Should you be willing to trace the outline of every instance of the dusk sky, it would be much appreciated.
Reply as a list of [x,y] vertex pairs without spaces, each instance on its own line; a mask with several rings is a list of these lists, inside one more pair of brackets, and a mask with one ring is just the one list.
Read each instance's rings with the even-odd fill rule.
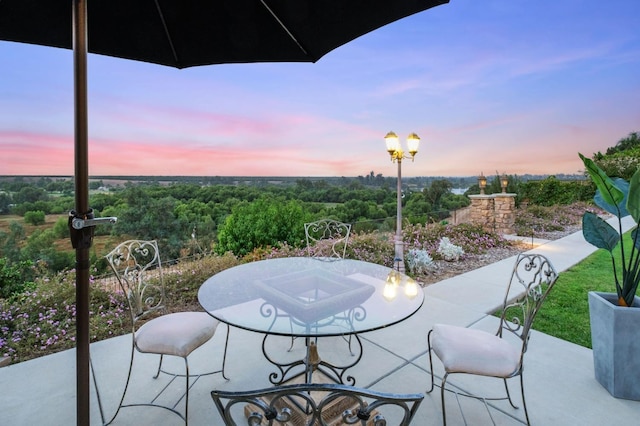
[[[89,54],[89,175],[320,176],[397,175],[384,146],[384,135],[392,129],[404,140],[414,131],[423,139],[414,163],[404,160],[402,171],[404,176],[469,176],[474,175],[579,173],[582,169],[578,151],[588,156],[612,146],[632,132],[640,130],[640,0],[454,0],[384,27],[328,53],[316,63],[286,63],[218,65],[180,69]],[[72,51],[0,41],[0,175],[73,175],[73,62]]]

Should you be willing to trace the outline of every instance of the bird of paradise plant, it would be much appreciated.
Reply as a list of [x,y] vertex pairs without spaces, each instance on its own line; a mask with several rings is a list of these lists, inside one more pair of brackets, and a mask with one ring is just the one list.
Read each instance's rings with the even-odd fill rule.
[[[606,249],[611,257],[619,306],[632,306],[637,289],[640,282],[640,237],[638,233],[638,225],[640,218],[640,169],[634,174],[629,182],[621,178],[611,178],[592,160],[579,153],[587,172],[596,186],[597,190],[594,199],[596,205],[617,217],[618,230],[597,215],[591,212],[585,212],[582,219],[582,229],[585,240],[596,247]],[[630,214],[635,222],[635,227],[632,231],[631,236],[632,246],[630,250],[625,250],[625,244],[622,238],[622,218]],[[614,250],[618,247],[620,251],[620,265],[614,257]]]

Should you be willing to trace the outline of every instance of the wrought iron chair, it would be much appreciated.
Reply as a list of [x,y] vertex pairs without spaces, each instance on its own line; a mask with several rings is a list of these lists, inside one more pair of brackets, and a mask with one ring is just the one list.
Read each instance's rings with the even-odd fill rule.
[[322,219],[317,221],[304,224],[307,249],[309,256],[323,260],[333,260],[344,259],[346,255],[346,251],[351,229],[351,225],[330,219]]
[[286,385],[250,391],[232,392],[213,390],[211,395],[226,426],[237,426],[237,420],[250,426],[295,425],[333,426],[354,424],[376,426],[394,425],[403,426],[410,425],[424,397],[424,394],[396,394],[379,392],[347,385],[314,383]]
[[[313,222],[305,223],[304,225],[308,256],[317,259],[324,261],[333,261],[345,258],[351,229],[351,225],[331,219],[321,219]],[[350,354],[354,355],[351,349],[351,336],[344,339],[348,342]],[[294,343],[296,338],[292,336],[289,351],[293,349]],[[348,319],[348,315],[345,315],[345,319]]]
[[[98,391],[98,401],[103,424],[113,423],[122,407],[143,406],[154,406],[164,408],[176,414],[188,424],[188,413],[190,378],[219,373],[227,380],[224,371],[229,330],[227,332],[221,370],[190,376],[188,356],[194,351],[212,338],[216,331],[219,322],[204,312],[185,312],[162,314],[165,310],[165,294],[162,269],[157,241],[129,240],[120,244],[105,256],[116,276],[121,290],[126,298],[130,314],[132,333],[132,342],[130,362],[125,386],[116,411],[107,423]],[[161,372],[172,377],[172,381],[179,377],[185,377],[185,404],[184,415],[176,409],[177,403],[173,406],[166,406],[155,403],[155,397],[150,403],[125,403],[125,398],[130,382],[135,352],[160,354],[159,364],[154,379],[158,378]],[[162,369],[164,355],[182,357],[185,364],[185,374],[176,374]]]
[[[495,335],[481,330],[442,324],[436,324],[429,332],[427,337],[431,378],[431,387],[426,393],[434,390],[434,376],[432,354],[436,354],[443,364],[445,373],[440,384],[443,422],[446,426],[445,389],[449,375],[456,373],[494,377],[503,379],[507,396],[501,397],[484,398],[464,392],[459,394],[483,400],[508,400],[513,408],[518,408],[512,401],[507,383],[507,379],[519,376],[523,405],[527,424],[530,424],[525,397],[523,377],[523,361],[528,345],[533,322],[543,303],[556,282],[558,275],[552,264],[545,256],[537,254],[521,254],[517,258],[503,302],[498,330]],[[509,339],[518,343],[514,344]]]

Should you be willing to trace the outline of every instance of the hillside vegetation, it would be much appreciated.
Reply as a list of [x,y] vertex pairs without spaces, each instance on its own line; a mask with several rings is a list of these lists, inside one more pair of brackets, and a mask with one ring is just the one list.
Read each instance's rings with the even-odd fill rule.
[[[348,257],[392,266],[396,202],[393,181],[372,173],[367,178],[339,180],[340,184],[330,184],[325,181],[300,179],[289,185],[205,185],[193,183],[164,184],[140,182],[105,189],[104,181],[92,185],[91,204],[97,216],[117,216],[117,225],[97,227],[91,257],[93,278],[91,285],[91,338],[97,341],[126,331],[123,299],[106,284],[104,254],[119,242],[131,238],[159,240],[164,265],[171,265],[171,273],[166,274],[171,310],[198,309],[196,297],[198,286],[209,276],[240,263],[273,257],[304,255],[303,222],[329,216],[353,224],[354,234],[349,246]],[[0,353],[17,362],[74,346],[75,302],[74,253],[68,238],[68,211],[73,207],[72,191],[67,182],[44,178],[37,182],[5,178],[0,183]],[[480,192],[477,185],[472,185],[465,195],[452,194],[453,184],[445,179],[435,179],[423,188],[406,186],[403,201],[403,232],[407,253],[418,253],[429,267],[419,268],[407,262],[407,271],[424,283],[437,277],[435,265],[443,258],[438,248],[445,236],[462,254],[455,264],[477,259],[497,250],[519,249],[502,237],[470,225],[451,226],[446,223],[449,212],[469,204],[467,195]],[[578,229],[580,217],[595,193],[593,185],[585,180],[564,181],[553,176],[540,180],[524,180],[517,176],[509,176],[508,192],[517,193],[517,233],[524,236],[553,238]],[[597,162],[623,157],[626,150],[636,155],[639,140],[635,133],[619,143],[629,148],[605,154],[593,154]],[[487,193],[501,192],[498,175],[489,182]],[[617,160],[609,164],[628,164]]]

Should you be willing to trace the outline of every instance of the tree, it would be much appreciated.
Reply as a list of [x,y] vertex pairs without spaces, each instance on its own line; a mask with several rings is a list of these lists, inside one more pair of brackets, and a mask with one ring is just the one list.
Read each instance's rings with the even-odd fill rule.
[[304,223],[312,219],[310,214],[304,210],[302,204],[296,200],[285,201],[282,197],[276,199],[263,197],[251,202],[242,202],[234,207],[231,213],[220,228],[218,234],[218,244],[215,251],[220,254],[230,251],[239,256],[244,256],[256,248],[270,246],[277,246],[284,241],[293,246],[300,246],[304,238]]
[[16,262],[20,261],[20,248],[26,239],[26,234],[23,226],[19,223],[13,220],[9,225],[9,233],[0,233],[0,256],[6,258],[12,262]]
[[46,262],[47,268],[53,271],[59,271],[72,268],[74,263],[74,254],[71,252],[66,252],[58,251],[55,245],[57,237],[53,229],[37,229],[28,237],[26,246],[21,251],[21,259],[28,260],[35,262],[40,261]]
[[8,214],[10,211],[10,207],[12,202],[11,197],[10,195],[5,192],[1,191],[0,192],[0,214]]
[[432,206],[426,199],[424,193],[412,193],[403,209],[403,217],[408,221],[413,224],[421,223],[422,224],[426,223],[428,218],[428,213],[432,211]]
[[216,214],[213,203],[208,204],[195,200],[191,200],[188,202],[178,204],[175,210],[175,214],[183,233],[192,236],[187,248],[190,254],[200,253],[209,251],[213,243],[213,239],[215,235],[216,224],[214,220]]
[[24,186],[13,196],[15,204],[18,204],[27,202],[34,203],[38,201],[44,201],[48,200],[48,195],[44,189],[33,186]]
[[631,132],[626,138],[620,139],[614,147],[609,147],[606,152],[607,155],[611,155],[618,152],[622,152],[636,148],[640,147],[640,135],[636,132]]
[[471,203],[469,198],[463,195],[455,194],[451,193],[443,195],[440,201],[442,209],[450,211],[459,209],[467,206]]
[[0,258],[0,298],[8,299],[12,296],[22,293],[28,287],[34,283],[32,283],[34,276],[33,268],[33,263],[29,261],[25,261],[16,263],[10,263],[6,258]]
[[640,135],[636,132],[632,132],[627,137],[622,139],[613,147],[608,148],[605,155],[599,152],[593,155],[594,162],[609,176],[622,178],[626,180],[630,180],[634,173],[640,166]]
[[113,230],[117,234],[124,234],[136,239],[157,240],[163,259],[174,259],[179,257],[182,244],[190,238],[190,234],[185,231],[181,232],[180,224],[175,215],[175,209],[178,202],[172,197],[154,198],[150,196],[148,192],[139,187],[133,187],[125,196],[127,207],[123,208]]
[[445,179],[438,179],[433,181],[432,181],[431,185],[423,191],[426,201],[429,202],[434,210],[439,210],[441,207],[441,198],[446,194],[450,193],[452,186],[451,182]]
[[29,211],[24,214],[24,219],[26,223],[33,225],[43,225],[45,222],[45,214],[43,211],[37,210],[39,211]]

